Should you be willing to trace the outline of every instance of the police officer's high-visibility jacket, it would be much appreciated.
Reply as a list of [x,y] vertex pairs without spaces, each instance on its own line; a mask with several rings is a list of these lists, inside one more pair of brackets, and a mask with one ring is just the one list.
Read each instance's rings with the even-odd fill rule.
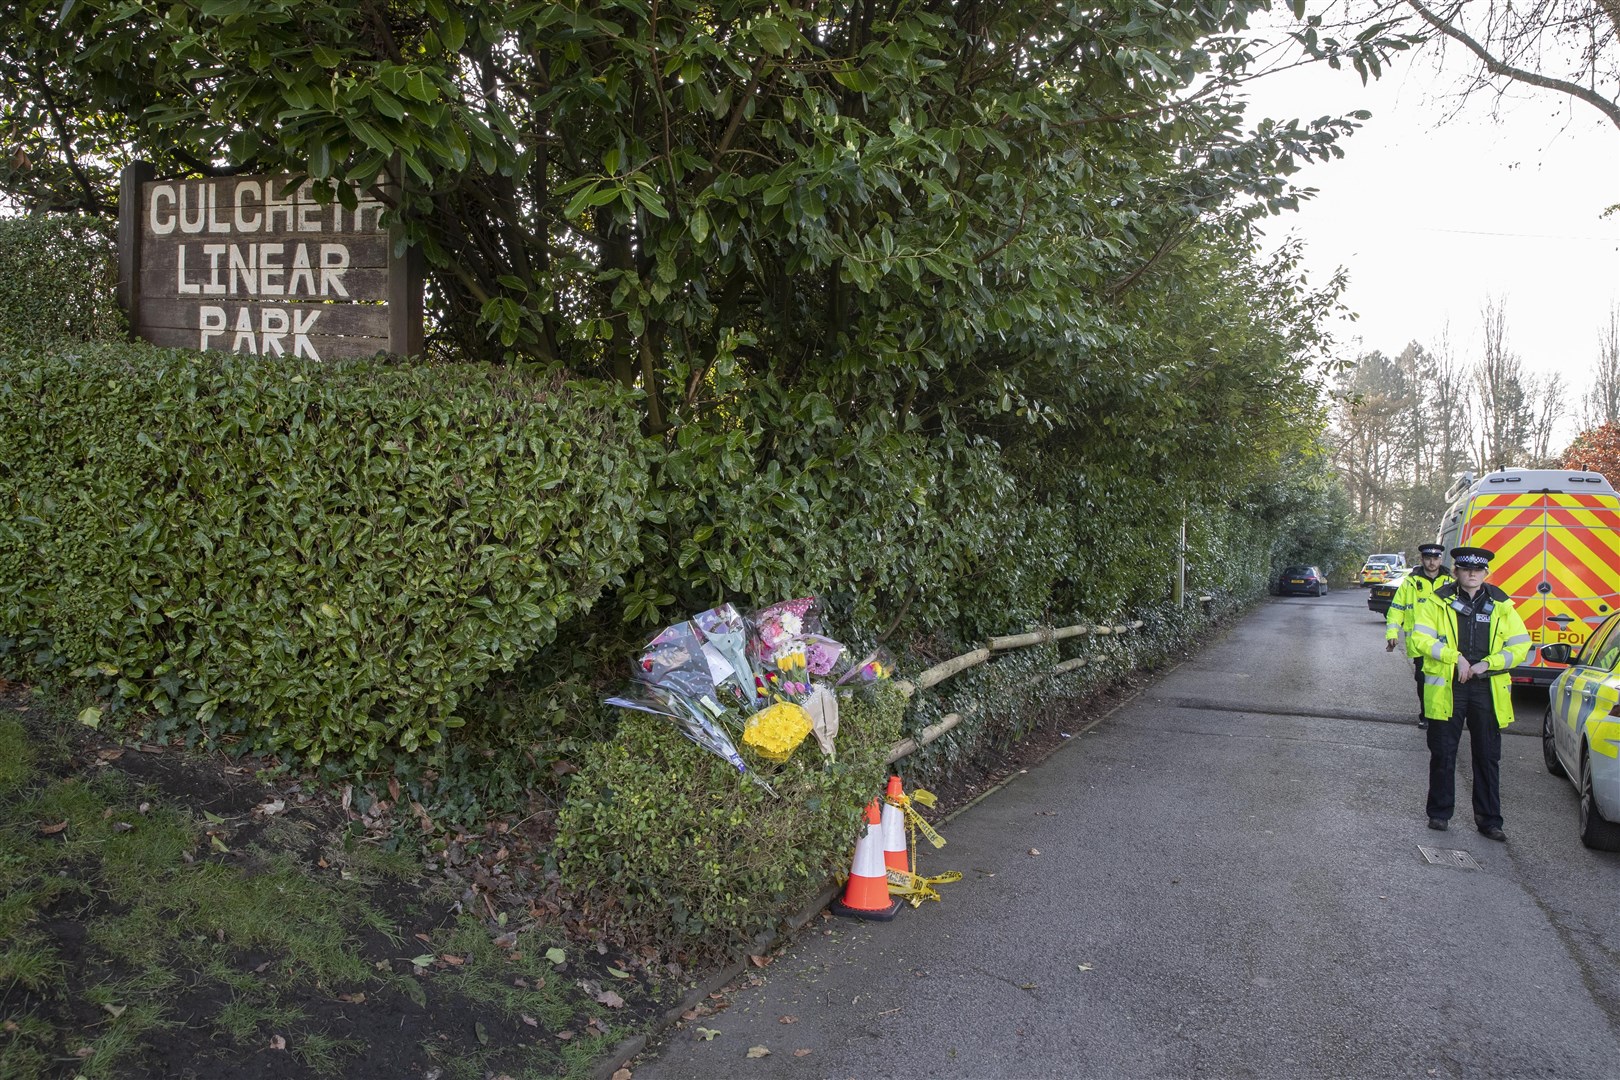
[[1443,566],[1432,581],[1417,571],[1407,574],[1395,591],[1386,614],[1386,641],[1397,640],[1403,632],[1406,636],[1406,652],[1408,657],[1415,658],[1420,655],[1410,636],[1418,600],[1438,588],[1455,580]]
[[[1454,581],[1421,598],[1416,609],[1410,638],[1423,657],[1423,714],[1432,721],[1451,720],[1453,712],[1453,685],[1459,655],[1458,612],[1456,605],[1464,602],[1457,596],[1457,585]],[[1488,599],[1488,653],[1483,659],[1488,663],[1489,677],[1495,715],[1499,726],[1506,726],[1514,720],[1509,670],[1525,661],[1532,643],[1526,627],[1507,595],[1494,585],[1484,584]]]

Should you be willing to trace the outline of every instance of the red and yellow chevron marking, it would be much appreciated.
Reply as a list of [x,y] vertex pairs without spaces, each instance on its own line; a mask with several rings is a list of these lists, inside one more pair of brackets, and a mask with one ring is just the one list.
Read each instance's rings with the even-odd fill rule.
[[1476,497],[1471,504],[1468,524],[1472,528],[1500,528],[1526,526],[1538,523],[1544,512],[1544,496],[1537,494],[1501,494]]
[[1620,528],[1620,506],[1612,495],[1562,494],[1484,495],[1474,500],[1470,521],[1476,527],[1543,527],[1558,526],[1606,529]]
[[[1549,493],[1484,495],[1475,499],[1464,528],[1462,544],[1494,550],[1489,580],[1511,596],[1534,641],[1579,644],[1604,617],[1620,606],[1620,500],[1611,495]],[[1544,582],[1551,587],[1547,592],[1540,591]]]
[[1534,595],[1543,574],[1545,529],[1534,526],[1518,527],[1486,528],[1473,533],[1469,541],[1470,545],[1485,547],[1495,552],[1490,568],[1489,580],[1511,596]]

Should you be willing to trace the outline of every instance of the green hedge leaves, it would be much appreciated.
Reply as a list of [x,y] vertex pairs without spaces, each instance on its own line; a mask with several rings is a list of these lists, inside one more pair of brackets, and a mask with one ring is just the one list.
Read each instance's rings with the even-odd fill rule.
[[713,755],[701,751],[660,718],[638,715],[626,718],[618,739],[593,747],[558,818],[557,853],[563,883],[586,897],[595,923],[671,945],[702,944],[734,948],[767,929],[848,869],[853,842],[865,824],[861,814],[868,801],[884,791],[886,752],[898,738],[906,699],[890,684],[879,684],[842,699],[836,765],[824,765],[813,739],[768,779],[781,797],[773,799]]
[[70,216],[44,216],[0,219],[0,341],[33,342],[54,339],[82,340],[115,340],[121,336],[126,322],[115,301],[117,274],[111,222],[102,218]]
[[531,655],[641,560],[638,506],[646,492],[648,464],[627,391],[536,380],[478,365],[401,367],[379,362],[313,363],[106,345],[0,351],[0,635],[31,664],[79,670],[115,681],[117,698],[168,716],[189,715],[221,732],[248,731],[264,750],[288,749],[312,764],[330,754],[364,763],[387,747],[408,751],[442,740],[468,693]]

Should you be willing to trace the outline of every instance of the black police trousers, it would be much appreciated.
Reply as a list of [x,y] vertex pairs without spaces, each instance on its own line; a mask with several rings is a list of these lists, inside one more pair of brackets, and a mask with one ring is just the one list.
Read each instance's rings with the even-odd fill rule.
[[1449,821],[1455,808],[1456,757],[1464,726],[1469,732],[1473,787],[1473,807],[1476,825],[1481,829],[1501,828],[1500,787],[1501,730],[1495,716],[1489,677],[1480,676],[1453,685],[1453,714],[1449,720],[1431,720],[1427,732],[1427,743],[1431,754],[1427,810],[1428,818]]

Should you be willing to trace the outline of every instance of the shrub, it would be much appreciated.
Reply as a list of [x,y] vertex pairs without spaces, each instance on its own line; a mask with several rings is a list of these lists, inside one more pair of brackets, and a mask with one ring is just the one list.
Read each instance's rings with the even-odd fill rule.
[[122,338],[126,323],[114,300],[117,275],[112,223],[95,217],[51,217],[0,218],[0,342],[63,339],[85,341],[110,341]]
[[806,900],[839,872],[846,872],[867,801],[883,792],[886,752],[898,738],[905,698],[887,683],[842,699],[836,764],[824,765],[813,738],[768,779],[779,796],[774,799],[713,755],[696,747],[662,719],[636,714],[626,717],[618,739],[592,748],[559,816],[556,851],[564,884],[579,891],[593,905],[592,915],[605,927],[678,945],[718,944],[736,948]]
[[403,367],[381,361],[311,362],[104,345],[72,348],[0,349],[0,639],[29,663],[105,679],[112,705],[137,702],[170,719],[192,717],[210,735],[244,732],[263,750],[289,750],[311,764],[329,755],[365,763],[390,746],[406,751],[442,740],[468,694],[554,638],[558,624],[590,609],[603,589],[639,560],[638,504],[646,488],[646,450],[623,390],[534,379],[482,365]]

